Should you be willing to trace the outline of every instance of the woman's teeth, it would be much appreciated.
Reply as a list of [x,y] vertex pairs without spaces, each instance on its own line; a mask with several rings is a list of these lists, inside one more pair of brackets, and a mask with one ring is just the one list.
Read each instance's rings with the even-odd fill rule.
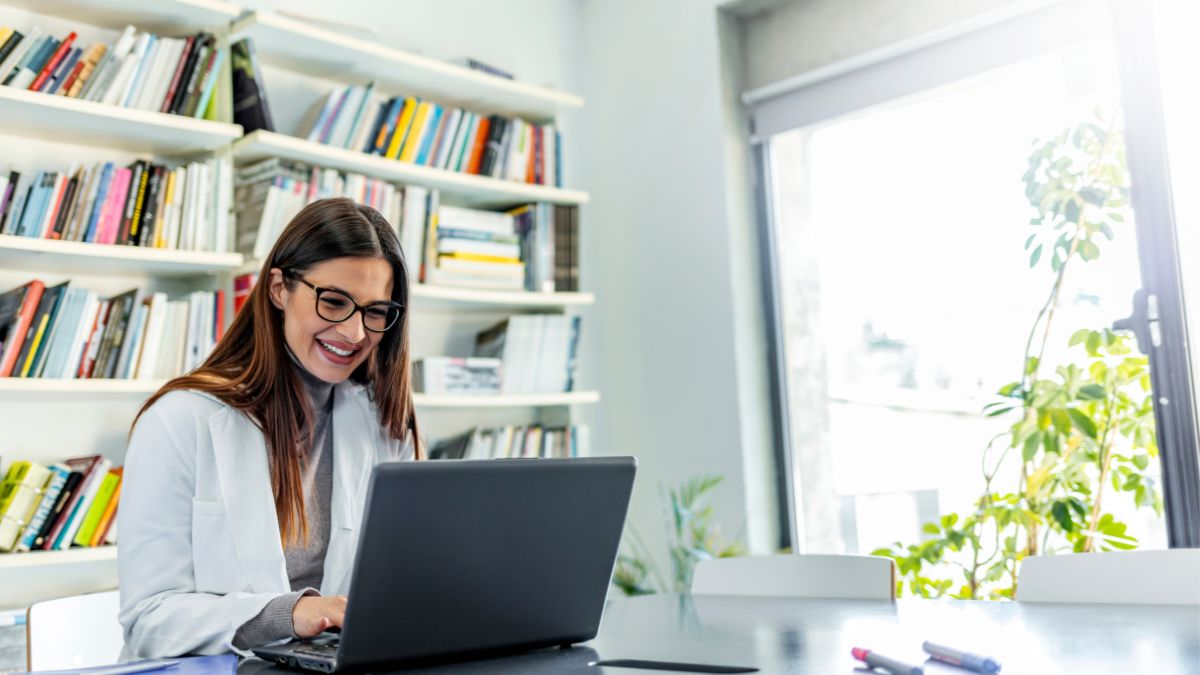
[[355,352],[352,350],[343,350],[335,347],[325,342],[318,339],[318,343],[325,349],[333,354],[345,357],[349,356]]

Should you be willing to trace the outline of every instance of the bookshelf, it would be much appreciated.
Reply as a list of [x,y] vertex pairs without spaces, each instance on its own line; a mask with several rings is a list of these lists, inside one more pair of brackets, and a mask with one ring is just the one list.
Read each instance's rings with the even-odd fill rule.
[[[275,157],[351,172],[396,183],[440,190],[446,204],[497,209],[532,202],[582,206],[591,198],[585,191],[523,183],[436,169],[315,143],[282,133],[260,131],[245,135],[238,125],[112,106],[0,86],[0,140],[22,165],[20,170],[40,169],[39,161],[61,172],[70,160],[129,162],[138,156],[182,160],[227,156],[237,165]],[[367,40],[356,39],[278,14],[247,11],[225,0],[0,0],[0,26],[9,8],[21,19],[45,17],[55,32],[66,26],[94,27],[87,39],[109,40],[127,24],[169,35],[207,30],[222,36],[222,46],[245,35],[253,39],[261,63],[344,84],[375,79],[381,91],[426,96],[440,103],[545,122],[585,105],[580,97],[548,87],[503,79]],[[75,380],[0,378],[0,422],[15,439],[36,439],[36,443],[0,447],[4,467],[12,459],[30,459],[45,463],[98,451],[120,465],[131,416],[163,380]],[[233,276],[260,265],[238,254],[138,248],[0,235],[0,291],[37,277],[49,283],[79,277],[79,285],[108,295],[135,285],[173,293],[231,287]],[[462,348],[463,340],[446,337],[453,329],[467,335],[516,312],[571,312],[595,304],[592,292],[540,293],[417,285],[412,290],[414,342],[424,341],[426,353]],[[20,554],[0,554],[0,610],[56,596],[116,588],[117,547]],[[433,425],[504,424],[515,415],[523,421],[570,422],[575,406],[598,404],[600,391],[576,391],[544,394],[473,396],[415,395],[415,403]],[[273,99],[278,108],[287,108],[295,91],[285,82],[283,100]]]
[[65,274],[117,274],[133,276],[159,276],[182,277],[233,272],[243,266],[243,256],[236,253],[220,253],[148,248],[41,239],[9,235],[0,235],[0,268],[10,270],[47,271]]
[[215,150],[225,147],[242,135],[241,126],[162,113],[130,109],[94,102],[5,87],[0,87],[0,128],[4,133],[79,145],[96,146],[136,153],[163,155],[182,155]]
[[412,288],[411,295],[414,306],[422,309],[456,311],[493,311],[503,309],[515,311],[528,310],[557,310],[594,305],[594,294],[587,292],[567,292],[543,293],[487,290],[418,284]]
[[42,551],[0,555],[0,577],[3,581],[3,591],[0,595],[0,609],[16,609],[44,599],[82,593],[117,589],[117,546],[104,546],[94,548],[69,549],[64,551]]
[[220,0],[4,0],[3,5],[40,14],[59,17],[83,24],[117,30],[128,24],[135,24],[140,28],[161,32],[195,32],[227,24],[241,15],[241,10],[234,4]]
[[233,143],[233,154],[236,160],[247,163],[271,157],[277,157],[361,174],[390,181],[440,190],[445,195],[455,197],[458,204],[478,208],[503,207],[525,202],[548,202],[557,204],[578,205],[587,203],[589,195],[581,191],[522,183],[417,165],[314,142],[283,134],[259,130],[244,136]]
[[584,101],[580,97],[553,89],[492,76],[425,56],[345,35],[292,18],[273,13],[249,12],[231,24],[232,38],[251,37],[260,59],[267,64],[321,78],[351,82],[374,80],[385,90],[396,90],[454,105],[525,117],[536,121],[550,119],[562,110],[583,107]]

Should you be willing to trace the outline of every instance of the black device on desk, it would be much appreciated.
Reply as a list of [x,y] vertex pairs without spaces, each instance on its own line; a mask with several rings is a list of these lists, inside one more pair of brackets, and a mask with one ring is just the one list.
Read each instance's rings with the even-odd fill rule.
[[342,630],[339,638],[289,643],[252,650],[261,658],[294,667],[325,672],[444,660],[457,660],[581,642],[594,638],[598,631],[636,471],[634,457],[612,458],[402,462],[377,465],[372,475]]

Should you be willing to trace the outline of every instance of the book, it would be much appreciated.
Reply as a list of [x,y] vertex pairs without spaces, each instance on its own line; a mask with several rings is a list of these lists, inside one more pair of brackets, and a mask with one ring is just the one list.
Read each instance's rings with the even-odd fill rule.
[[414,361],[413,386],[415,391],[433,394],[489,395],[499,394],[500,388],[502,361],[497,358],[473,357],[426,357]]
[[39,505],[43,492],[51,477],[51,472],[45,467],[33,462],[25,461],[17,461],[11,465],[0,487],[0,551],[11,551],[15,546],[22,531],[31,521]]
[[109,505],[114,499],[120,480],[120,475],[109,470],[105,475],[99,478],[99,486],[91,503],[88,507],[80,525],[73,539],[73,544],[77,546],[90,546],[101,520]]
[[10,376],[14,370],[45,288],[43,281],[34,280],[5,292],[0,297],[0,377]]
[[116,486],[102,514],[90,539],[86,545],[94,547],[102,544],[109,530],[115,522],[115,517],[119,501],[123,477],[123,467],[118,467],[110,470],[109,476],[116,476]]
[[[65,550],[70,547],[78,530],[100,487],[111,466],[110,460],[100,457],[97,461],[87,460],[90,464],[84,476],[83,481],[76,493],[76,497],[73,504],[68,504],[64,511],[67,515],[62,521],[62,525],[56,536],[53,532],[51,536],[54,540],[52,548],[56,550]],[[67,460],[69,466],[72,460]]]
[[262,76],[262,72],[257,63],[252,41],[247,37],[233,43],[230,47],[230,56],[231,60],[234,122],[242,126],[246,134],[259,130],[273,131],[274,129]]
[[50,539],[50,534],[62,519],[67,506],[75,496],[84,475],[82,471],[72,469],[67,478],[63,487],[48,514],[45,522],[35,538],[30,550],[46,550],[46,542]]
[[35,377],[35,366],[39,361],[39,355],[44,354],[44,341],[50,329],[52,317],[56,314],[69,282],[63,282],[44,291],[36,311],[27,331],[13,374],[20,377]]
[[56,463],[48,467],[50,477],[44,488],[36,510],[21,534],[15,547],[15,551],[29,551],[42,527],[52,512],[59,496],[65,485],[70,474],[69,469],[64,465]]

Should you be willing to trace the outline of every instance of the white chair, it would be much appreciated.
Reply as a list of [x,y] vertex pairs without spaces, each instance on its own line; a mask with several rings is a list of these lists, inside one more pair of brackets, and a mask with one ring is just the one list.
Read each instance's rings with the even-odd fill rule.
[[894,600],[896,589],[896,568],[893,559],[876,556],[836,555],[773,555],[775,556],[723,558],[701,561],[694,570],[691,593],[695,595],[731,595]]
[[1022,561],[1018,576],[1017,599],[1022,602],[1200,605],[1200,549],[1171,549],[1167,550],[1110,552],[1027,557]]
[[29,607],[27,619],[27,670],[62,670],[114,664],[118,662],[123,644],[123,630],[118,620],[119,596],[117,590],[57,599],[36,603]]

